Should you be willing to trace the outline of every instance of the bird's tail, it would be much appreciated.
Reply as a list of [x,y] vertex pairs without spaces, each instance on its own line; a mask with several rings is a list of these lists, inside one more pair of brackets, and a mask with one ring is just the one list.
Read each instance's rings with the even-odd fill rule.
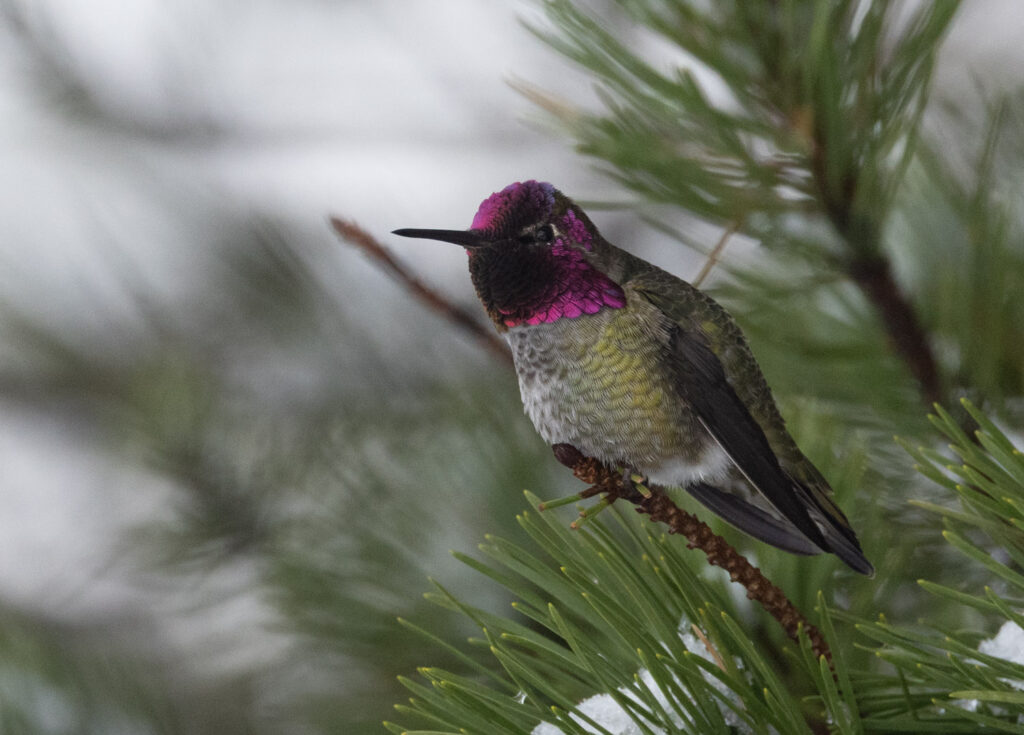
[[857,539],[841,510],[826,496],[820,496],[799,483],[793,482],[798,494],[804,501],[811,519],[821,531],[825,544],[824,548],[808,539],[794,524],[779,515],[740,498],[735,494],[721,490],[705,483],[692,483],[685,489],[701,503],[733,526],[768,544],[794,554],[811,555],[831,551],[855,571],[870,576],[874,575],[874,568],[865,557]]
[[864,555],[859,542],[846,517],[836,504],[828,496],[795,483],[808,499],[808,509],[812,519],[820,529],[829,547],[827,550],[835,554],[855,571],[868,576],[873,576],[875,571],[873,566]]

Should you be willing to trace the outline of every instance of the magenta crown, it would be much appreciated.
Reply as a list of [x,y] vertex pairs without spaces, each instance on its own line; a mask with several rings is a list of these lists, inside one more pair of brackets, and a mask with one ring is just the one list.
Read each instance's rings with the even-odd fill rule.
[[548,219],[554,207],[556,190],[550,183],[530,180],[511,184],[500,191],[494,193],[482,202],[471,224],[471,229],[484,231],[494,235],[510,235],[515,234],[527,225]]

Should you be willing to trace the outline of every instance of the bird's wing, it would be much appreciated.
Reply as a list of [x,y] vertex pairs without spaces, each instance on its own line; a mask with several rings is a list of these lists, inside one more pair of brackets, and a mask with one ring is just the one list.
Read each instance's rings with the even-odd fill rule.
[[676,385],[681,395],[695,410],[703,426],[728,455],[737,468],[774,508],[812,542],[824,549],[829,548],[818,526],[812,521],[806,504],[797,492],[793,480],[783,471],[763,431],[728,381],[722,365],[702,333],[685,330],[675,323],[670,329],[670,348],[675,360],[673,365]]
[[[721,306],[693,286],[657,268],[633,275],[628,285],[665,314],[678,385],[683,397],[694,406],[704,425],[754,487],[799,531],[824,549],[833,550],[855,568],[870,568],[844,515],[831,499],[831,488],[810,461],[805,458],[786,429],[767,384],[738,326]],[[735,525],[757,537],[756,528],[743,528],[742,521],[732,520]],[[757,516],[743,513],[745,519]]]

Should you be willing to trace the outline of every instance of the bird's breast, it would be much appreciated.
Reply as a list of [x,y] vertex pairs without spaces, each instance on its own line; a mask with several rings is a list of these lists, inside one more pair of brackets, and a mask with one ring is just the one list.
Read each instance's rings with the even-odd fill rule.
[[633,298],[626,308],[605,310],[592,315],[545,324],[517,326],[505,332],[514,357],[524,409],[547,443],[570,443],[588,455],[609,462],[625,462],[642,471],[657,474],[666,463],[677,465],[700,465],[709,440],[693,413],[680,397],[668,368],[669,350],[668,328],[661,313],[644,301]]

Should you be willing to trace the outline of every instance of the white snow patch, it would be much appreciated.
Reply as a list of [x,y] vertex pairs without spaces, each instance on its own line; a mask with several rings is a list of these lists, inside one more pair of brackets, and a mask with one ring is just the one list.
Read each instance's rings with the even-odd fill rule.
[[[987,639],[979,643],[978,649],[980,653],[990,656],[997,657],[1016,664],[1024,665],[1024,628],[1012,621],[1007,621],[1002,626],[994,638]],[[978,699],[953,700],[955,705],[969,712],[977,712],[981,703]],[[1002,678],[1002,681],[1019,690],[1024,690],[1024,681]],[[1004,712],[1003,708],[991,706],[990,710],[1000,713]],[[1024,714],[1018,717],[1018,723],[1024,722]]]
[[981,642],[978,647],[979,652],[984,654],[998,657],[1016,663],[1024,665],[1024,628],[1012,621],[1006,621],[995,637]]
[[[597,723],[613,735],[641,735],[644,731],[639,724],[615,699],[611,694],[604,693],[593,696],[583,701],[577,706],[576,711]],[[637,675],[644,688],[648,690],[658,703],[658,707],[670,714],[674,728],[682,728],[683,719],[672,702],[647,669],[640,669]],[[680,637],[688,650],[709,662],[716,661],[702,641],[690,632],[689,624],[684,621],[680,627]],[[743,735],[753,732],[734,710],[719,701],[719,707],[727,724],[738,734]],[[532,730],[531,735],[564,735],[564,731],[554,724],[543,722]],[[728,698],[735,701],[735,695],[724,683],[703,671],[705,680]],[[587,733],[598,733],[596,729],[574,713],[569,714]],[[628,687],[620,687],[618,693],[623,697],[639,703],[639,696]],[[643,723],[647,730],[655,735],[667,735],[667,731],[644,719]],[[678,678],[673,682],[685,690]]]
[[[979,652],[991,656],[1000,658],[1017,664],[1024,665],[1024,628],[1012,621],[1007,621],[1002,626],[995,637],[981,642],[978,647]],[[1017,689],[1024,690],[1024,681],[1003,679]]]

